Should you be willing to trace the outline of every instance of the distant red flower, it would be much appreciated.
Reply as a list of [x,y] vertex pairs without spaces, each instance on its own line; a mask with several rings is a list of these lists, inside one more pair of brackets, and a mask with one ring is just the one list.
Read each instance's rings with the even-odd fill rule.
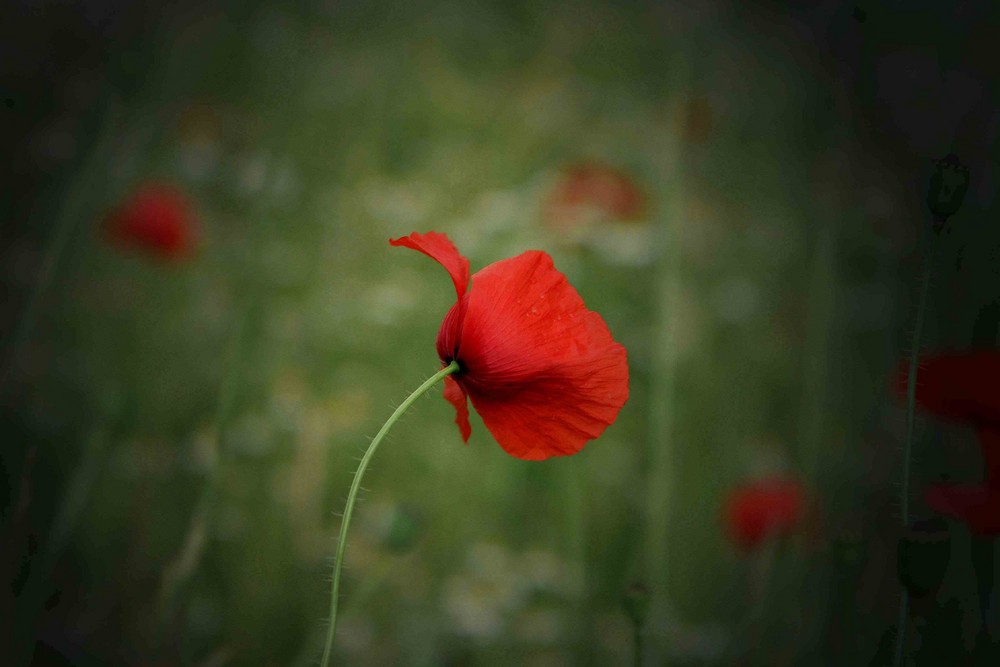
[[646,211],[643,193],[624,172],[606,165],[595,163],[584,163],[571,166],[563,171],[558,182],[548,196],[543,206],[543,219],[555,228],[567,229],[591,222],[630,221],[641,219]]
[[981,484],[957,484],[937,485],[930,487],[924,496],[929,507],[942,514],[967,523],[974,533],[985,536],[993,536],[1000,535],[1000,429],[989,427],[979,427],[978,438],[986,467],[985,482]]
[[[975,427],[986,470],[984,484],[950,484],[933,486],[925,493],[925,501],[933,510],[967,523],[972,531],[981,535],[1000,535],[1000,350],[974,350],[967,352],[938,355],[922,359],[917,377],[916,402],[922,409],[940,417],[967,422]],[[896,390],[902,396],[906,395],[908,379],[908,365],[901,364],[896,379]]]
[[165,183],[153,182],[143,185],[115,209],[108,218],[106,231],[110,240],[115,244],[138,249],[162,260],[174,260],[184,258],[193,252],[197,241],[198,227],[192,207],[185,197],[173,186]]
[[[922,357],[917,375],[916,402],[923,410],[944,418],[968,422],[974,424],[992,424],[1000,426],[1000,350],[987,349]],[[904,363],[899,366],[896,378],[896,391],[902,398],[906,396],[908,380],[908,365]]]
[[601,316],[587,309],[578,294],[544,251],[531,251],[491,264],[469,278],[469,262],[443,233],[429,232],[390,240],[390,244],[420,251],[440,263],[449,272],[457,293],[457,301],[444,318],[437,339],[437,352],[443,365],[457,360],[461,370],[445,378],[444,396],[456,409],[456,423],[465,442],[471,433],[467,397],[501,447],[516,458],[535,460],[574,454],[613,423],[628,397],[628,370],[625,347],[615,342]]
[[737,547],[746,550],[753,549],[772,536],[788,535],[805,517],[805,491],[800,483],[792,479],[773,478],[743,484],[730,491],[723,506],[723,526],[727,535]]

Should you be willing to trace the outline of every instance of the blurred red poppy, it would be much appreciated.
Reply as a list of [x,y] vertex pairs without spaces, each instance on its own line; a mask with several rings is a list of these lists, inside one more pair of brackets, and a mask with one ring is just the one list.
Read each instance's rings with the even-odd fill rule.
[[[978,424],[992,424],[1000,427],[1000,350],[985,349],[966,352],[942,354],[922,358],[917,376],[916,404],[924,410],[941,417]],[[896,391],[901,396],[906,397],[908,378],[908,364],[901,363],[896,376]]]
[[723,509],[723,526],[728,537],[738,548],[751,551],[770,537],[787,535],[800,524],[805,514],[805,491],[797,480],[778,478],[773,478],[746,483],[731,490],[725,501]]
[[597,163],[581,163],[566,168],[543,205],[543,220],[552,227],[565,230],[592,222],[633,221],[641,219],[645,212],[645,200],[641,191],[625,173],[609,166]]
[[114,244],[137,249],[162,260],[177,260],[189,256],[197,245],[198,225],[191,205],[184,195],[175,187],[167,183],[151,182],[142,185],[113,211],[107,219],[106,231],[109,239]]
[[942,514],[967,523],[972,532],[984,536],[993,536],[1000,535],[1000,429],[989,427],[979,427],[978,437],[986,468],[984,484],[952,484],[931,486],[925,494],[925,500],[929,507]]
[[437,339],[437,352],[444,365],[457,361],[461,370],[445,378],[444,396],[456,409],[456,422],[466,443],[471,433],[467,397],[501,447],[516,458],[535,460],[574,454],[613,423],[628,397],[628,369],[625,348],[614,340],[601,316],[587,309],[582,299],[545,252],[531,251],[488,265],[470,278],[468,261],[444,234],[429,232],[390,240],[390,244],[420,251],[440,263],[448,271],[456,289],[457,301],[444,318]]
[[[1000,350],[986,349],[932,356],[922,359],[917,377],[916,402],[922,409],[940,417],[967,422],[975,427],[985,466],[985,482],[981,484],[950,484],[933,486],[925,493],[925,502],[935,511],[967,523],[972,531],[981,535],[1000,535]],[[897,372],[896,391],[905,397],[908,381],[908,365],[902,364]]]

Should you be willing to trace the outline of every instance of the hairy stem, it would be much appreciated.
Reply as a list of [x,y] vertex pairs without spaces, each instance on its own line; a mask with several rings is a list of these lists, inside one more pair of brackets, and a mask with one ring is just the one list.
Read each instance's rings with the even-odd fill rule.
[[[901,517],[904,529],[909,526],[910,514],[910,475],[912,448],[914,432],[917,379],[922,332],[930,280],[937,244],[937,235],[933,235],[931,242],[931,246],[925,267],[921,285],[910,355],[907,383],[906,427],[903,455],[903,472],[901,494]],[[902,665],[909,600],[909,592],[904,587],[902,594],[897,629],[896,646],[893,663],[895,667]]]
[[346,536],[363,475],[378,446],[391,428],[413,403],[436,384],[447,376],[459,370],[458,362],[452,361],[449,365],[439,371],[424,382],[400,404],[380,429],[372,441],[360,462],[349,491],[342,519],[333,572],[329,625],[321,665],[325,667],[329,666],[336,629],[340,579],[346,545]]

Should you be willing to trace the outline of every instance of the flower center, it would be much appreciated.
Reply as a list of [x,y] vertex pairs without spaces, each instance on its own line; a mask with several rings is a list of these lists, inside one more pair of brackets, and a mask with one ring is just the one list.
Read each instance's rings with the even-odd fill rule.
[[454,378],[461,377],[465,371],[465,367],[463,363],[457,357],[452,355],[449,355],[441,360],[444,366],[448,366],[453,362],[457,363],[459,367],[455,372],[450,375]]

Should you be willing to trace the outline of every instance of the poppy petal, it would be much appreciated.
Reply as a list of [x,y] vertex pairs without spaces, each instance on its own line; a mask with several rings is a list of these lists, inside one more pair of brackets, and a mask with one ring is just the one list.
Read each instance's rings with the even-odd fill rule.
[[964,520],[971,509],[982,505],[987,501],[989,494],[986,488],[978,485],[937,485],[928,489],[925,495],[925,499],[929,507],[941,513]]
[[[1000,375],[1000,350],[981,350],[976,352],[947,354],[922,358],[917,377],[916,402],[924,409],[941,417],[1000,426],[1000,384],[997,380]],[[903,396],[907,395],[908,365],[903,363],[897,372],[896,391]]]
[[628,370],[625,347],[615,342],[601,316],[587,309],[582,299],[545,252],[530,251],[513,258],[494,263],[473,275],[460,342],[460,357],[463,367],[460,381],[480,416],[499,444],[510,454],[521,459],[539,460],[577,452],[590,440],[599,436],[615,419],[628,397]]
[[987,486],[1000,492],[1000,428],[984,425],[977,429],[978,438],[985,465],[985,478]]
[[430,257],[442,265],[448,272],[453,282],[459,299],[466,294],[469,281],[470,270],[468,259],[460,254],[456,247],[445,234],[431,231],[424,234],[414,232],[407,236],[389,241],[392,246],[405,247],[416,250]]
[[449,363],[458,357],[458,353],[465,309],[468,299],[467,293],[448,311],[440,327],[436,343],[436,347],[440,360],[444,363]]
[[929,488],[925,495],[925,500],[928,506],[942,514],[967,523],[972,531],[982,535],[1000,535],[1000,494],[987,487],[978,485],[940,485]]
[[445,384],[443,394],[445,399],[449,401],[454,407],[456,412],[456,416],[455,423],[458,425],[463,441],[467,443],[471,433],[471,427],[469,421],[469,414],[466,394],[458,383],[450,376],[446,376],[444,380]]

